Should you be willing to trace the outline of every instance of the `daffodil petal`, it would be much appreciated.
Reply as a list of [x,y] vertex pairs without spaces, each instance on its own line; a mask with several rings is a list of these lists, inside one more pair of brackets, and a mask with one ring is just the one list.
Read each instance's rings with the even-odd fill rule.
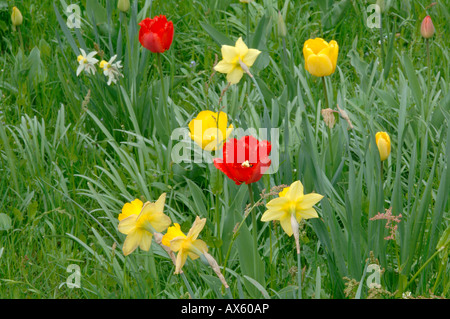
[[130,233],[132,230],[136,228],[136,225],[137,215],[131,215],[123,219],[119,222],[118,228],[119,232],[120,232],[126,235]]
[[242,37],[240,37],[236,42],[235,47],[237,52],[240,57],[245,57],[249,52],[249,50],[247,46],[242,39]]
[[308,208],[310,209],[305,209],[300,211],[296,213],[296,217],[299,223],[302,218],[304,219],[317,218],[319,217],[316,210],[313,208]]
[[296,200],[300,199],[303,195],[304,193],[304,189],[302,183],[299,181],[295,181],[295,182],[291,184],[288,190],[285,194],[284,198],[288,199],[289,200]]
[[142,237],[142,231],[136,230],[131,231],[126,238],[122,248],[124,256],[126,256],[132,253],[139,245],[141,241]]
[[233,71],[227,74],[227,81],[231,83],[232,84],[237,84],[241,79],[244,73],[244,72],[241,67],[237,67],[233,69]]
[[256,49],[248,49],[248,50],[247,54],[243,57],[242,62],[246,64],[249,67],[251,67],[254,63],[256,59],[259,55],[262,52]]
[[299,204],[299,209],[301,210],[305,210],[311,208],[323,198],[324,196],[321,195],[316,193],[311,193],[303,196],[301,201]]
[[201,219],[198,215],[196,218],[196,219],[193,224],[187,235],[187,237],[191,239],[191,240],[195,240],[198,236],[204,227],[206,222],[206,218]]
[[214,70],[221,73],[228,73],[232,71],[236,65],[236,64],[231,63],[224,60],[219,61],[214,67]]
[[282,228],[288,236],[292,236],[293,232],[291,221],[290,214],[286,214],[284,218],[280,219],[280,224]]
[[266,207],[270,210],[278,210],[283,209],[283,208],[289,201],[289,199],[284,197],[279,197],[273,199],[266,204]]
[[151,233],[146,231],[142,231],[141,240],[139,246],[142,250],[147,251],[149,251],[151,245],[152,239],[152,235]]
[[188,255],[186,251],[181,250],[177,255],[176,262],[176,268],[175,273],[178,274],[182,271],[181,270],[185,263]]
[[186,237],[184,236],[178,236],[180,237],[176,237],[171,240],[170,241],[170,247],[172,250],[172,251],[176,252],[180,250],[184,241],[186,240]]
[[223,60],[226,62],[235,64],[239,58],[237,50],[235,47],[227,45],[223,45],[221,49]]
[[263,215],[261,218],[261,221],[265,222],[275,220],[280,220],[284,218],[287,213],[283,210],[267,210]]

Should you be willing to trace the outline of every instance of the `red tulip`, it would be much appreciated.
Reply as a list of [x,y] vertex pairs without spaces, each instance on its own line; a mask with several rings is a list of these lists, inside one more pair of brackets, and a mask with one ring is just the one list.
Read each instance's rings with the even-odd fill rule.
[[139,40],[142,46],[154,53],[162,53],[169,49],[171,45],[173,39],[174,29],[172,21],[168,21],[164,15],[159,15],[161,16],[156,16],[152,19],[146,18],[139,23],[141,27],[139,31]]
[[420,29],[422,36],[426,39],[431,38],[435,32],[435,28],[433,24],[432,20],[430,16],[426,16],[423,20],[421,24],[421,29]]
[[271,143],[268,141],[260,141],[252,136],[245,136],[240,139],[231,139],[224,143],[223,152],[223,158],[214,158],[214,166],[221,171],[238,185],[244,183],[249,184],[259,181],[264,173],[271,166],[271,160],[268,158],[271,151]]

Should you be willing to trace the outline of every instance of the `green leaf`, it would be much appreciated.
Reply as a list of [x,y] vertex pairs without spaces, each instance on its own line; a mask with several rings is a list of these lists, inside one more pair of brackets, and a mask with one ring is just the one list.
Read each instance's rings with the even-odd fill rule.
[[219,31],[210,25],[209,24],[200,22],[200,24],[205,31],[211,36],[211,38],[221,46],[224,45],[229,45],[234,46],[235,42]]
[[6,231],[10,229],[12,226],[12,222],[10,217],[4,213],[0,213],[0,231],[2,230]]

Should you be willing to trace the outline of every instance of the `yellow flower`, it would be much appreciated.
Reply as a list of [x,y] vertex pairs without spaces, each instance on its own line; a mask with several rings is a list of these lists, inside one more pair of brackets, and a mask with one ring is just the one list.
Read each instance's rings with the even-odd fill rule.
[[118,220],[120,221],[131,215],[139,215],[139,214],[141,211],[143,206],[143,202],[141,200],[137,199],[135,199],[135,200],[129,203],[125,203],[122,209],[122,211],[120,215],[119,213]]
[[129,214],[128,216],[120,220],[118,227],[119,231],[127,236],[123,246],[123,252],[125,256],[130,254],[139,246],[142,250],[147,251],[149,250],[154,232],[161,232],[167,229],[171,223],[171,219],[163,213],[166,195],[164,192],[155,203],[146,202],[143,206],[139,214],[135,213],[140,205],[138,200],[133,201],[130,206],[124,207],[121,214]]
[[208,248],[205,242],[197,238],[202,229],[203,229],[206,222],[206,218],[201,219],[198,215],[187,235],[182,232],[179,225],[176,224],[168,229],[167,233],[163,236],[162,243],[168,247],[168,243],[173,252],[178,252],[176,260],[176,267],[175,274],[179,274],[186,261],[188,255],[193,260],[208,252]]
[[328,76],[334,73],[336,68],[337,61],[339,48],[337,42],[333,40],[329,43],[322,38],[308,39],[304,44],[303,51],[305,62],[305,69],[311,74],[318,77]]
[[292,222],[294,218],[297,224],[302,219],[316,218],[319,216],[313,206],[323,198],[323,196],[315,193],[305,194],[303,192],[303,186],[300,181],[296,181],[289,186],[285,188],[279,193],[279,197],[272,200],[267,203],[266,206],[268,210],[262,216],[261,221],[265,222],[275,220],[280,220],[281,226],[288,236],[291,236],[297,230],[292,228]]
[[221,49],[223,59],[213,68],[218,72],[227,74],[227,81],[231,83],[231,84],[235,84],[239,82],[245,72],[249,72],[248,70],[254,63],[256,59],[261,52],[256,49],[249,49],[240,36],[236,42],[235,46],[223,45]]
[[223,146],[223,142],[226,140],[233,129],[233,125],[231,125],[227,128],[228,121],[227,114],[223,112],[217,113],[210,111],[202,111],[189,123],[190,137],[203,149],[209,151],[214,151]]
[[389,135],[385,132],[377,132],[376,135],[376,142],[379,152],[381,161],[382,161],[386,160],[389,156],[391,151],[391,143]]
[[15,26],[19,26],[21,25],[23,21],[23,17],[20,11],[17,7],[13,7],[12,15],[11,16],[12,24]]

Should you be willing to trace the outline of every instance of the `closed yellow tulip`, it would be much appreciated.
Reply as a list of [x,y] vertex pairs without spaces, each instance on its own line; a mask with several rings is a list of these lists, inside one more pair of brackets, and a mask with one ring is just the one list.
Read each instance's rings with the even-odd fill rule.
[[19,26],[21,25],[23,21],[23,17],[20,11],[17,7],[13,7],[13,9],[11,17],[12,24],[15,26]]
[[334,73],[336,68],[337,61],[339,49],[337,42],[333,40],[328,43],[328,42],[321,38],[316,38],[307,40],[304,44],[303,51],[305,62],[305,69],[311,74],[318,77],[328,76]]
[[376,142],[379,152],[381,161],[382,161],[386,160],[389,156],[391,151],[391,143],[389,135],[385,132],[377,132],[376,135]]
[[226,113],[222,112],[219,113],[207,110],[206,111],[202,111],[189,123],[190,137],[203,149],[207,151],[214,151],[221,148],[233,129],[233,125],[228,126],[228,118]]

